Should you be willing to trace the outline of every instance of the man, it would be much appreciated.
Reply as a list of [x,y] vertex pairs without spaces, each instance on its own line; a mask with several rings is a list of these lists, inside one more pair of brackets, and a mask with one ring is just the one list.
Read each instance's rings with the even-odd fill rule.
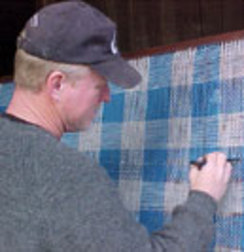
[[18,39],[15,63],[15,91],[6,112],[0,119],[0,165],[1,169],[0,192],[0,251],[22,252],[47,251],[71,252],[80,251],[136,251],[140,252],[147,251],[205,251],[211,241],[213,232],[213,215],[216,209],[216,204],[225,192],[232,168],[222,153],[212,153],[205,156],[206,163],[201,170],[193,166],[190,173],[191,190],[185,204],[177,207],[173,213],[172,222],[161,230],[149,236],[144,227],[134,221],[121,203],[116,189],[107,177],[106,172],[93,161],[82,154],[65,146],[59,140],[64,132],[84,130],[90,125],[101,103],[109,101],[109,89],[107,85],[108,80],[126,88],[135,86],[140,80],[140,75],[121,58],[116,47],[116,32],[114,23],[97,10],[81,1],[70,1],[51,5],[42,9],[28,21]]

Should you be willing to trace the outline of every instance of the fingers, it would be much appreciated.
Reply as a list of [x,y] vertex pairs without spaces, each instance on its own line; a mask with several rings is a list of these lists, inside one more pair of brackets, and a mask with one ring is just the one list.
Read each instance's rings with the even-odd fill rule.
[[223,182],[227,182],[229,180],[232,168],[231,164],[228,161],[227,163],[227,158],[225,154],[219,152],[215,152],[206,156],[207,163],[210,164],[205,167],[210,171],[207,172],[213,172],[217,175],[215,176],[223,179]]
[[203,166],[206,164],[206,160],[205,157],[201,157],[196,160],[198,161],[191,161],[190,163],[192,166],[193,169],[194,167],[200,170],[202,167]]
[[205,161],[203,165],[199,167],[198,165],[191,165],[191,169],[189,175],[191,189],[203,191],[207,193],[211,196],[218,201],[222,197],[226,190],[229,179],[230,179],[232,167],[230,163],[228,162],[225,154],[218,152],[213,152],[202,157],[197,161]]
[[227,159],[225,154],[218,152],[212,152],[214,153],[207,154],[205,157],[205,158],[207,162],[208,164],[209,162],[209,168],[212,165],[216,165],[214,166],[221,168],[225,166],[226,162]]
[[198,158],[196,162],[192,161],[191,164],[192,165],[193,165],[199,169],[200,169],[208,163],[208,166],[214,165],[218,167],[223,167],[225,165],[226,161],[226,156],[222,153],[218,152],[214,152],[209,154],[208,154],[204,156]]
[[191,165],[190,168],[189,177],[190,181],[195,181],[195,180],[197,177],[199,172],[199,168],[195,165]]
[[232,166],[230,162],[227,162],[225,167],[224,180],[226,183],[229,181],[231,174],[232,170]]

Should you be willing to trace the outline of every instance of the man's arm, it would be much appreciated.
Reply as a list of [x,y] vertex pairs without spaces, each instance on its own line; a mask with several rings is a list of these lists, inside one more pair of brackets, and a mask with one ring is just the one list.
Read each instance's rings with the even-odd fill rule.
[[[219,153],[206,155],[207,163],[201,170],[197,170],[193,166],[190,172],[190,179],[191,189],[188,198],[184,204],[175,208],[173,212],[172,221],[161,230],[150,235],[147,232],[145,228],[134,220],[131,215],[124,207],[118,196],[118,192],[116,187],[112,185],[104,170],[91,163],[83,161],[84,170],[81,166],[79,160],[76,161],[77,166],[74,172],[69,169],[60,169],[66,162],[61,162],[58,172],[62,171],[66,173],[61,176],[72,183],[63,183],[63,180],[58,180],[58,185],[49,185],[55,191],[50,194],[55,196],[50,205],[50,197],[47,197],[45,212],[45,223],[49,223],[49,238],[55,251],[87,251],[92,252],[101,251],[112,252],[116,251],[141,252],[187,252],[206,251],[212,240],[214,229],[213,217],[216,210],[217,202],[225,191],[230,175],[231,168],[224,155]],[[80,172],[84,171],[84,175]]]
[[152,251],[168,251],[172,252],[181,251],[207,251],[207,249],[210,245],[214,234],[214,229],[213,216],[217,207],[217,203],[222,197],[226,190],[231,173],[231,165],[227,162],[224,154],[215,152],[205,156],[206,164],[200,169],[196,166],[192,166],[189,176],[190,180],[191,190],[185,204],[174,209],[171,223],[165,226],[163,230],[155,233],[151,236]]

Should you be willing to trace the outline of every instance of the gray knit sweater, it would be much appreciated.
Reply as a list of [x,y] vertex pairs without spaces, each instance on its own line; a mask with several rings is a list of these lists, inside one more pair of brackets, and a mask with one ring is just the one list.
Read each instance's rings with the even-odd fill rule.
[[137,223],[125,209],[119,199],[118,193],[116,188],[107,176],[103,168],[99,167],[96,163],[80,153],[68,147],[40,128],[33,125],[7,118],[0,118],[0,252],[92,252],[118,252],[181,251],[206,251],[212,239],[213,231],[213,215],[216,209],[216,204],[213,199],[204,193],[192,191],[184,205],[178,207],[174,210],[171,224],[166,226],[162,230],[149,235],[144,227]]

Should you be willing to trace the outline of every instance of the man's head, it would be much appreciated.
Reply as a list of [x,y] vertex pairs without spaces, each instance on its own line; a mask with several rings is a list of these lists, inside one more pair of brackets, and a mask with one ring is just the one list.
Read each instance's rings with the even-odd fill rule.
[[[20,49],[16,52],[15,63],[15,78],[16,86],[15,93],[20,92],[25,95],[21,98],[26,97],[30,106],[37,110],[45,108],[45,113],[49,111],[55,118],[55,113],[58,117],[64,132],[75,131],[87,129],[97,112],[103,102],[109,102],[110,98],[110,92],[106,79],[91,68],[91,67],[83,65],[74,65],[49,61],[30,55]],[[25,101],[21,103],[18,103],[20,107],[27,105]],[[38,106],[35,105],[36,101]]]
[[37,97],[39,91],[50,96],[52,101],[49,106],[53,104],[63,124],[64,131],[74,131],[87,128],[89,125],[101,103],[109,101],[109,89],[107,85],[107,80],[124,88],[129,88],[133,87],[140,82],[141,78],[138,72],[129,65],[120,55],[116,45],[116,28],[114,23],[98,10],[78,0],[57,3],[44,7],[29,20],[20,34],[17,43],[17,50],[15,60],[15,80],[16,86],[25,90],[35,91]]
[[17,44],[17,48],[22,50],[31,55],[45,60],[73,65],[87,65],[109,81],[126,88],[132,87],[139,83],[141,78],[137,71],[130,66],[127,62],[122,59],[118,50],[116,40],[116,26],[112,21],[98,10],[83,2],[76,0],[57,3],[45,7],[38,12],[27,22],[18,39]]

